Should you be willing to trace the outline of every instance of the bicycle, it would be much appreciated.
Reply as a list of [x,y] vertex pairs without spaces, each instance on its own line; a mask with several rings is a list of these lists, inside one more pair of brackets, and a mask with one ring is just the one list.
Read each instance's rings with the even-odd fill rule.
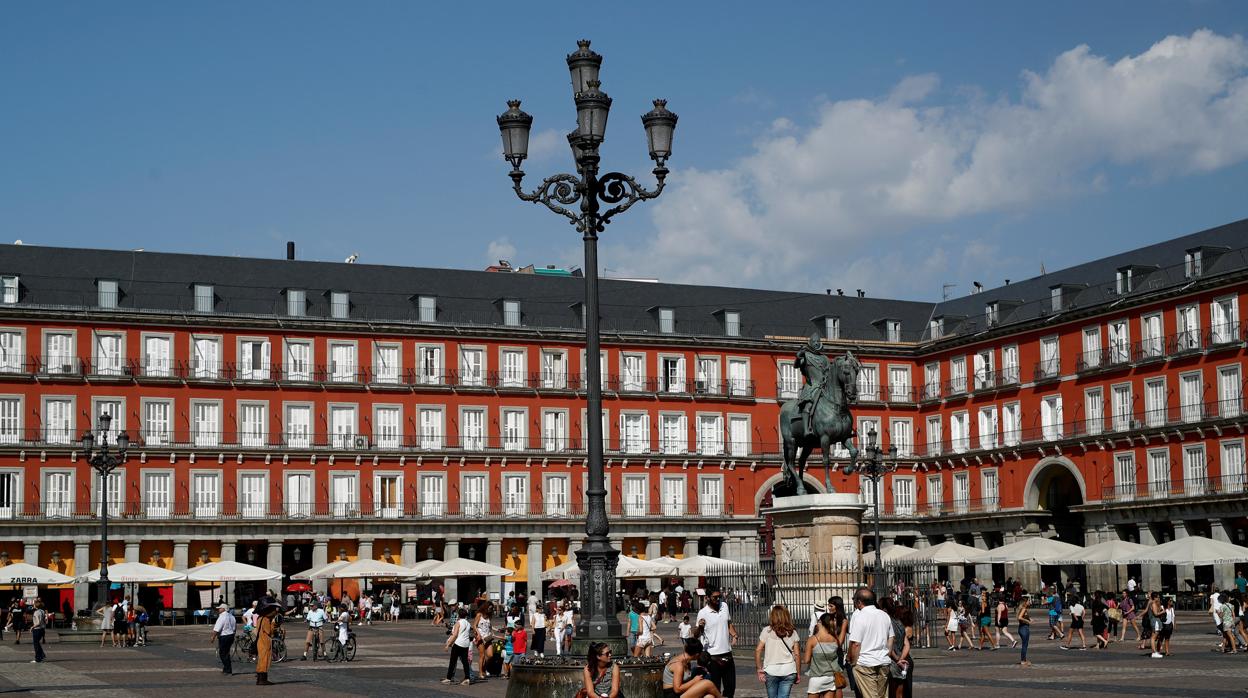
[[237,634],[232,650],[233,658],[239,661],[252,661],[252,656],[255,644],[255,640],[250,630],[246,630]]
[[342,643],[336,634],[327,641],[326,646],[326,660],[330,662],[344,661],[349,662],[355,659],[357,648],[357,642],[355,632],[348,630],[348,635],[346,643]]
[[287,658],[287,648],[284,632],[280,632],[273,637],[271,645],[271,654],[273,662],[284,662]]

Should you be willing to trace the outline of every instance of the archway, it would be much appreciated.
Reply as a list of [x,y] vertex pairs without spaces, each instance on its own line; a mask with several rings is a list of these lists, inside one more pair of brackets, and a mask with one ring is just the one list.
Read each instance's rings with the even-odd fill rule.
[[[1075,545],[1083,546],[1085,542],[1083,513],[1071,509],[1085,503],[1085,485],[1078,470],[1068,459],[1054,458],[1039,462],[1029,477],[1025,491],[1026,509],[1047,511],[1050,515],[1047,521],[1048,528],[1061,541]],[[1053,581],[1064,577],[1078,579],[1081,587],[1086,590],[1085,568],[1081,566],[1041,566],[1041,580]]]

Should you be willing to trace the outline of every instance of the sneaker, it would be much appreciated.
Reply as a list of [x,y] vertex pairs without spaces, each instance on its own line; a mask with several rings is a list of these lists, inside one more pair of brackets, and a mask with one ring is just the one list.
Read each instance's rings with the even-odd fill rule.
[[307,656],[306,654],[305,654],[301,656],[300,660],[302,661],[306,661],[308,657]]
[[471,680],[469,679],[465,679],[459,683],[462,686],[467,686],[471,685]]
[[1059,645],[1059,649],[1064,650],[1071,650],[1072,648],[1068,646],[1064,645]]
[[444,678],[440,680],[440,684],[444,684],[448,685],[452,683],[452,679]]
[[1150,655],[1153,658],[1161,658],[1164,656],[1160,653],[1155,652]]

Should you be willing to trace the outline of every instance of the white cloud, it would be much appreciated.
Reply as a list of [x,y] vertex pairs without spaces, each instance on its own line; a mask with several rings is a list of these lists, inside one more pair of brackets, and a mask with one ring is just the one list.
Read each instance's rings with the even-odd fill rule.
[[540,162],[559,154],[567,154],[570,160],[570,151],[565,135],[553,129],[547,129],[531,134],[529,145],[529,161]]
[[516,248],[507,237],[502,237],[489,242],[486,249],[486,256],[487,264],[496,264],[501,260],[505,260],[515,262]]
[[[1018,98],[987,100],[977,87],[955,89],[948,103],[936,103],[937,75],[906,77],[881,99],[845,100],[818,105],[815,123],[801,128],[782,116],[760,133],[751,153],[728,170],[678,170],[652,213],[657,232],[642,244],[609,247],[605,252],[612,268],[673,281],[787,288],[865,287],[875,295],[920,291],[927,297],[940,282],[988,277],[1005,263],[991,235],[959,234],[928,250],[887,239],[922,225],[964,220],[979,214],[1026,211],[1053,199],[1102,191],[1108,187],[1106,167],[1125,167],[1137,177],[1154,180],[1221,168],[1248,159],[1248,43],[1202,29],[1189,36],[1169,36],[1140,54],[1112,62],[1081,45],[1062,54],[1043,72],[1024,71]],[[822,267],[839,254],[852,261],[835,270]],[[878,270],[904,268],[906,273],[885,277]]]

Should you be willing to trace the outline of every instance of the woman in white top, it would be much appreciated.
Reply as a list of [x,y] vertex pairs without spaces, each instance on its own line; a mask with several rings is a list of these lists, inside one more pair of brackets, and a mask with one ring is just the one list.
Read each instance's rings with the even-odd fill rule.
[[654,625],[655,621],[651,610],[645,610],[639,615],[638,622],[638,636],[633,649],[633,656],[636,657],[644,656],[648,657],[652,655],[654,643]]
[[800,680],[800,660],[797,649],[798,637],[789,612],[783,605],[774,605],[769,614],[769,625],[762,630],[755,651],[755,662],[759,681],[765,683],[768,698],[788,698],[794,685]]
[[563,644],[565,629],[565,623],[563,611],[556,606],[554,613],[555,635],[555,650],[557,656],[563,654]]
[[540,656],[544,656],[546,639],[547,618],[544,604],[539,603],[534,608],[530,617],[530,625],[534,628],[533,639],[531,646],[533,652]]
[[485,669],[487,661],[494,655],[494,646],[492,630],[492,617],[494,613],[494,604],[489,601],[483,601],[479,607],[475,618],[473,627],[476,632],[476,641],[478,652],[478,671],[480,676],[487,677],[488,675]]

